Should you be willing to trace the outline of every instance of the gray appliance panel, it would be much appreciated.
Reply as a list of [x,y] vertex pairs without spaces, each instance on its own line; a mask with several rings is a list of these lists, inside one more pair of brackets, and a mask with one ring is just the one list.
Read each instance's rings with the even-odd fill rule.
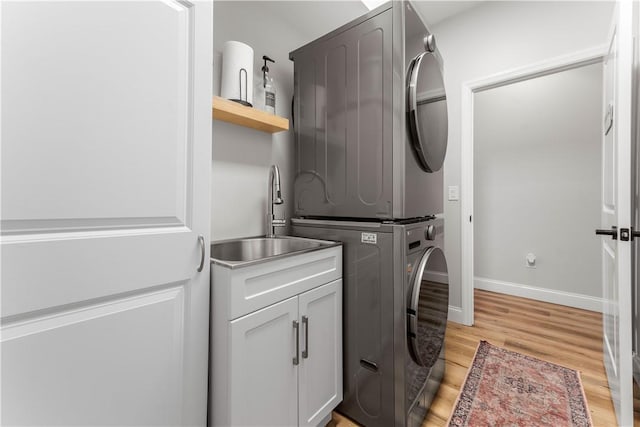
[[425,237],[426,226],[434,225],[440,234],[444,223],[439,219],[405,225],[323,220],[292,219],[293,235],[343,242],[343,299],[344,399],[337,410],[359,423],[368,427],[407,426],[419,425],[440,383],[444,364],[444,348],[437,363],[430,369],[419,366],[412,361],[407,343],[407,304],[411,291],[410,280],[416,267],[428,249],[442,240],[439,234],[433,242]]
[[391,109],[384,107],[391,104],[392,88],[387,82],[392,78],[391,56],[383,54],[391,51],[391,9],[298,54],[295,59],[294,96],[297,172],[294,183],[295,210],[297,215],[310,215],[391,218],[393,213],[391,204],[392,192],[391,181],[384,178],[390,175],[392,164],[392,140]]
[[[362,425],[386,427],[395,425],[395,409],[387,403],[394,402],[394,310],[388,308],[387,304],[398,298],[402,299],[402,286],[399,295],[394,295],[395,288],[388,285],[394,283],[393,252],[393,233],[377,228],[359,230],[329,227],[301,226],[293,223],[293,234],[298,236],[316,238],[321,236],[325,239],[343,242],[343,364],[344,376],[343,380],[344,400],[337,409]],[[362,233],[375,236],[376,243],[362,243]]]
[[[347,217],[392,219],[418,217],[443,212],[442,170],[430,174],[423,170],[409,139],[406,117],[406,70],[412,58],[424,48],[422,41],[429,31],[407,2],[393,2],[392,6],[375,11],[291,53],[290,57],[294,62],[294,118],[293,125],[296,143],[296,174],[294,182],[294,208],[296,216]],[[409,15],[410,28],[405,28],[405,14]]]

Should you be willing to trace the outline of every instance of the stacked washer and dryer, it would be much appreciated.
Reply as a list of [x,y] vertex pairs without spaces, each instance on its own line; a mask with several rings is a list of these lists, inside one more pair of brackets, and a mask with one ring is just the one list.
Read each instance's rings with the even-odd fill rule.
[[294,235],[343,242],[344,399],[337,410],[363,426],[420,426],[444,374],[444,338],[447,319],[449,293],[447,267],[443,249],[443,182],[441,169],[447,148],[447,110],[442,71],[442,60],[435,44],[435,39],[409,1],[392,1],[316,40],[290,53],[294,66],[293,124],[296,143],[296,174],[294,184],[294,208],[297,218],[292,219]]

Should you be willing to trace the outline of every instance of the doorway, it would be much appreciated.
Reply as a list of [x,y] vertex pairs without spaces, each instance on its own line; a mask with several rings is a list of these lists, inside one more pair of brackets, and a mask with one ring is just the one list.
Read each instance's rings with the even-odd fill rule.
[[[473,325],[473,289],[477,286],[483,289],[598,311],[602,303],[598,295],[600,273],[579,270],[583,261],[575,256],[585,244],[579,240],[589,238],[599,218],[587,219],[580,213],[592,202],[597,216],[600,193],[600,153],[599,142],[603,48],[597,48],[490,77],[463,85],[462,174],[462,216],[465,220],[462,227],[462,315],[464,324]],[[580,145],[585,136],[580,117],[583,113],[595,121],[589,159],[578,168],[584,149]],[[593,86],[593,78],[600,82],[590,91],[600,97],[594,100],[585,100],[579,85]],[[580,182],[589,176],[589,169],[593,169],[593,186]],[[580,278],[576,279],[576,272],[594,282],[585,287]],[[597,266],[599,259],[596,252],[588,263]],[[534,203],[536,194],[547,196],[543,202]],[[571,268],[567,268],[565,259],[572,258]],[[586,103],[591,104],[587,112],[581,111]],[[583,197],[587,188],[592,188],[588,197]],[[572,244],[558,246],[563,239]],[[480,233],[476,224],[484,227]],[[477,269],[476,262],[483,264]]]

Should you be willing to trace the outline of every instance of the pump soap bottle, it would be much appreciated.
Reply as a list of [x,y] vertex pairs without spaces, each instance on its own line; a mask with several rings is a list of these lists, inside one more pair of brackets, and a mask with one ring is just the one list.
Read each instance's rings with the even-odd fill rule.
[[267,56],[265,55],[261,58],[264,60],[264,64],[261,70],[263,71],[262,87],[260,93],[261,97],[260,102],[261,105],[264,105],[264,110],[275,115],[276,111],[276,91],[275,82],[269,74],[269,69],[267,65],[267,61],[274,63],[276,62]]

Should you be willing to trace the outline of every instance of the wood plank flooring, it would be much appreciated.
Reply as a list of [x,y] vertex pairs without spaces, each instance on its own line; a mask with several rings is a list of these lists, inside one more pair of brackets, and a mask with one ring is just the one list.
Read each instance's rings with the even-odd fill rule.
[[633,386],[633,390],[634,398],[633,402],[634,414],[634,427],[640,427],[640,387],[634,380]]
[[[449,322],[446,335],[446,370],[441,386],[422,427],[445,427],[480,340],[486,340],[495,345],[562,365],[580,371],[594,426],[616,426],[616,420],[602,360],[602,314],[583,310],[485,291],[475,290],[475,326],[469,327]],[[358,426],[335,412],[332,424],[337,427],[352,427]]]

